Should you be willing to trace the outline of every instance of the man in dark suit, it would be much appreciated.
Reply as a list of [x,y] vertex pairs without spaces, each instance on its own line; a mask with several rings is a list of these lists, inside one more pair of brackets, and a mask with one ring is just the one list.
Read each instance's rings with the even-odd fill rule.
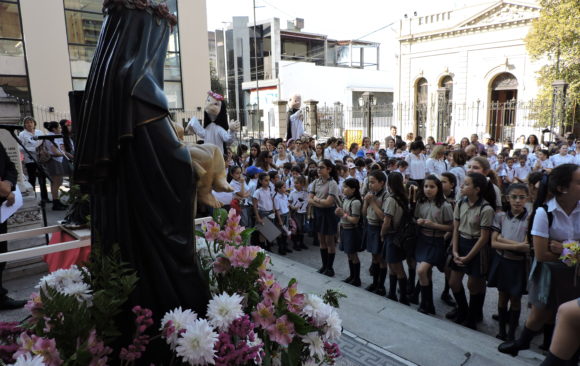
[[396,148],[400,148],[403,144],[404,142],[399,134],[398,136],[397,133],[397,127],[393,125],[390,130],[390,135],[389,137],[393,139],[395,142],[395,144]]
[[[4,147],[0,142],[0,206],[6,201],[8,206],[14,204],[15,197],[13,192],[17,182],[18,173],[16,167],[7,154]],[[15,309],[23,307],[27,301],[15,300],[7,296],[8,291],[2,286],[2,277],[3,271],[7,263],[3,261],[0,265],[0,310]],[[7,233],[7,221],[0,223],[0,234],[4,234]],[[7,252],[7,241],[0,242],[0,253],[4,253]]]

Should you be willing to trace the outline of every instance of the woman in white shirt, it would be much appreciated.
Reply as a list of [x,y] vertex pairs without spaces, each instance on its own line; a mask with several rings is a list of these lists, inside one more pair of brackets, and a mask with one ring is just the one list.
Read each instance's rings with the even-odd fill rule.
[[[37,148],[42,144],[43,140],[34,140],[34,137],[40,136],[44,133],[36,128],[37,124],[33,117],[28,116],[24,120],[24,130],[19,133],[19,139],[30,154],[36,160],[38,159]],[[42,201],[49,202],[46,186],[46,179],[42,174],[38,174],[39,167],[36,162],[32,160],[27,152],[23,151],[24,159],[24,163],[27,171],[28,181],[35,190],[36,178],[38,178],[38,183],[39,183]]]
[[568,145],[566,144],[562,144],[559,149],[559,153],[551,156],[550,159],[551,159],[554,166],[555,167],[564,164],[574,163],[574,156],[570,154],[568,154]]
[[393,138],[389,137],[387,137],[386,140],[386,153],[388,158],[393,158],[396,152],[396,142]]
[[278,169],[282,169],[283,165],[288,162],[292,163],[295,161],[293,156],[287,152],[286,147],[284,143],[279,143],[277,146],[277,150],[278,154],[274,157],[274,163]]
[[411,153],[405,159],[409,165],[407,171],[409,174],[409,179],[416,181],[420,188],[421,187],[425,178],[427,172],[426,161],[426,157],[422,152],[425,148],[422,141],[414,141],[410,146]]
[[[48,140],[44,141],[45,146],[50,152],[52,157],[44,165],[51,180],[51,193],[53,206],[53,210],[66,210],[67,206],[60,202],[59,197],[59,189],[63,182],[64,172],[63,164],[62,164],[64,153],[64,143],[62,138],[56,138],[52,141]],[[48,131],[47,135],[54,135],[61,134],[61,125],[57,122],[53,121],[51,122],[45,122],[44,127]]]
[[441,145],[436,145],[433,150],[429,158],[426,162],[427,173],[428,175],[433,174],[440,177],[442,173],[448,171],[448,165],[445,159],[444,153],[445,151],[445,146]]

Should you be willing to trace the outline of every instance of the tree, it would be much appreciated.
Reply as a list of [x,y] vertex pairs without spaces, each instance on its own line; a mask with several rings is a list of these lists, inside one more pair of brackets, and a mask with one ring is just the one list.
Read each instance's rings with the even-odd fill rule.
[[[580,102],[580,15],[580,0],[540,0],[541,9],[539,18],[534,21],[531,29],[526,38],[526,46],[529,53],[534,60],[545,60],[546,64],[540,69],[538,80],[540,90],[537,99],[540,106],[551,107],[552,103],[552,82],[556,80],[564,80],[569,83],[567,109],[565,124],[571,126],[580,120],[579,106]],[[540,124],[547,125],[551,122],[551,108],[542,108],[542,112],[538,113]]]

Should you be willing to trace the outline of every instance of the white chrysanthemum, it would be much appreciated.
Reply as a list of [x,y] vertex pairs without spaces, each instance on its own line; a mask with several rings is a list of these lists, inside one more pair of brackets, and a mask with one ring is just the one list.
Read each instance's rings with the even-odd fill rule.
[[192,365],[205,364],[215,364],[214,357],[215,353],[214,346],[218,339],[218,335],[211,326],[205,319],[197,319],[191,324],[187,326],[186,330],[178,340],[176,350],[177,355],[183,358],[184,361]]
[[16,361],[12,366],[45,366],[44,360],[42,356],[38,355],[38,356],[33,357],[30,355],[22,355],[18,357]]
[[330,340],[337,340],[341,336],[342,330],[342,321],[339,316],[337,311],[333,308],[331,312],[326,320],[327,330],[326,328],[325,339]]
[[161,326],[160,330],[163,330],[170,320],[175,330],[172,334],[170,334],[166,340],[171,349],[175,348],[179,335],[179,331],[186,328],[197,320],[197,314],[189,309],[183,310],[179,307],[166,313],[163,318],[161,322]]
[[302,341],[308,345],[310,354],[310,357],[318,357],[321,361],[324,357],[325,352],[324,347],[324,343],[322,339],[317,332],[311,332],[302,337]]
[[318,296],[313,294],[308,294],[305,299],[304,306],[302,312],[305,315],[312,318],[316,326],[322,326],[326,321],[333,309],[330,305],[324,303],[322,299]]
[[243,299],[240,295],[237,294],[229,295],[225,292],[220,295],[215,296],[209,301],[207,315],[211,324],[221,330],[226,330],[233,321],[243,315],[243,312],[241,303]]
[[83,302],[87,304],[87,306],[92,306],[92,295],[90,287],[85,283],[81,282],[79,283],[71,283],[64,287],[61,291],[64,295],[74,296],[79,302]]

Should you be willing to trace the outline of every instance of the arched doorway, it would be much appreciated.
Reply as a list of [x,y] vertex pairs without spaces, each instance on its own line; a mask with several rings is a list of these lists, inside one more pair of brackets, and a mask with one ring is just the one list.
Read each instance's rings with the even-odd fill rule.
[[504,141],[509,139],[513,142],[514,136],[515,125],[516,119],[517,95],[518,82],[515,76],[509,73],[502,73],[494,78],[490,86],[490,103],[488,131],[496,141]]
[[453,88],[453,79],[449,74],[440,80],[438,91],[438,103],[437,108],[438,112],[437,116],[438,120],[437,127],[437,141],[444,141],[450,134],[450,130],[452,119]]
[[415,129],[416,135],[425,137],[426,131],[426,127],[428,107],[428,81],[424,78],[420,78],[415,84]]

